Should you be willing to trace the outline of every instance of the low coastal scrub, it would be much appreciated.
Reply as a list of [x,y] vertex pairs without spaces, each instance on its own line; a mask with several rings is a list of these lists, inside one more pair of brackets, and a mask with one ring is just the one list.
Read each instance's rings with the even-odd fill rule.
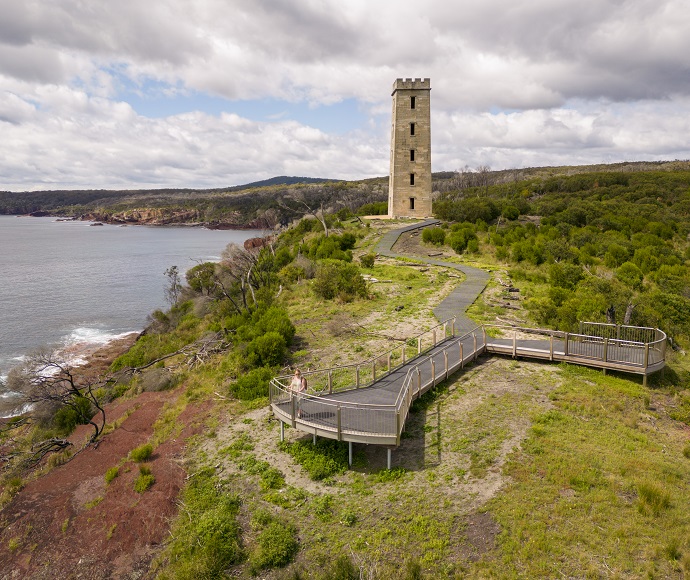
[[291,562],[299,550],[299,545],[295,526],[287,522],[276,518],[268,512],[262,510],[255,513],[251,525],[258,530],[255,549],[250,553],[249,560],[251,572],[256,575],[262,570],[283,567]]
[[146,465],[139,465],[139,474],[135,480],[133,485],[134,491],[141,494],[148,490],[155,482],[155,477],[152,473],[150,466]]
[[146,461],[152,457],[153,451],[153,447],[150,443],[146,443],[130,451],[129,455],[129,459],[135,462],[142,462]]
[[348,447],[346,443],[322,438],[314,445],[311,440],[300,440],[293,443],[282,442],[280,448],[292,456],[297,463],[301,465],[312,480],[322,480],[344,472],[348,469]]

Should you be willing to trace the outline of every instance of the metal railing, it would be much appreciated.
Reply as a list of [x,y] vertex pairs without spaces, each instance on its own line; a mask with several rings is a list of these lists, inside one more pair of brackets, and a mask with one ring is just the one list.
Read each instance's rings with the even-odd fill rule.
[[518,334],[534,335],[548,339],[551,358],[556,354],[574,358],[589,359],[609,363],[614,363],[644,369],[658,364],[665,360],[667,335],[663,331],[654,328],[614,325],[599,323],[581,322],[580,327],[585,333],[571,333],[562,331],[493,325],[484,325],[484,329],[493,328],[510,336],[502,338],[512,340],[512,355],[517,355],[519,350],[527,351],[531,348],[519,342],[525,339],[517,338]]
[[[297,396],[290,389],[291,374],[271,379],[269,389],[270,403],[295,425],[298,420],[313,429],[336,434],[337,439],[376,441],[398,445],[413,400],[473,360],[487,348],[487,330],[493,329],[505,335],[500,338],[502,351],[515,356],[531,350],[549,354],[551,358],[600,361],[607,363],[616,363],[643,370],[646,376],[647,368],[664,361],[667,334],[657,329],[587,323],[580,326],[593,334],[579,334],[560,331],[495,325],[482,325],[463,335],[455,336],[454,318],[409,339],[399,347],[360,363],[303,373],[313,381],[310,390],[321,390],[320,394],[305,393]],[[395,402],[391,404],[368,404],[330,398],[329,394],[366,387],[406,364],[410,363]],[[531,344],[517,336],[532,335],[539,339]],[[300,411],[309,419],[299,419]],[[426,355],[434,347],[442,347]]]
[[[302,371],[302,375],[306,377],[309,386],[309,390],[320,395],[367,387],[448,339],[455,336],[455,318],[445,321],[405,340],[398,346],[361,362],[312,371]],[[293,375],[282,375],[274,379],[280,384],[287,388]]]

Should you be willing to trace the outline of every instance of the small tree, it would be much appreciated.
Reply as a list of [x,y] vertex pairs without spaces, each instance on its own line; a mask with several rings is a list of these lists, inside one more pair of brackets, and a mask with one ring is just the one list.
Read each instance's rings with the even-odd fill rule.
[[168,283],[165,289],[165,300],[173,307],[177,302],[182,289],[181,278],[177,265],[174,265],[165,270],[164,274],[168,279]]

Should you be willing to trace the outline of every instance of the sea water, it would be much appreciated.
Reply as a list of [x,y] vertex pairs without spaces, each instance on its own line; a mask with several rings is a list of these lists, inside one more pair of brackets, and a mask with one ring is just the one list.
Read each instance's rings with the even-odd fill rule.
[[[210,230],[193,227],[171,227],[94,225],[78,221],[57,221],[53,218],[0,216],[0,380],[5,378],[10,368],[20,363],[27,354],[43,345],[103,345],[130,332],[140,331],[145,327],[147,315],[157,308],[166,308],[164,290],[167,284],[166,270],[175,264],[181,274],[202,261],[218,261],[224,248],[230,243],[242,244],[246,239],[262,235],[258,230]],[[10,415],[19,402],[18,395],[2,388],[0,383],[0,417]]]

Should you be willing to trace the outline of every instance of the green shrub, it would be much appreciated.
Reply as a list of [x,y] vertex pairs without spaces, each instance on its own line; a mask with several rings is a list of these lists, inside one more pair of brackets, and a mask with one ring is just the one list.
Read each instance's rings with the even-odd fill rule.
[[78,424],[87,424],[93,415],[93,411],[91,403],[86,397],[76,397],[74,400],[74,406],[65,406],[59,409],[55,414],[53,421],[56,428],[63,434],[67,435],[71,433]]
[[148,490],[155,482],[155,478],[151,471],[150,467],[146,465],[140,465],[139,469],[140,473],[134,482],[134,489],[136,492],[141,494]]
[[503,210],[501,214],[505,219],[510,220],[515,220],[519,217],[520,213],[519,209],[512,205],[508,205],[503,208]]
[[287,353],[287,345],[285,340],[281,334],[275,331],[271,331],[252,340],[247,347],[247,361],[254,366],[261,367],[280,366],[283,362]]
[[257,537],[257,546],[250,556],[250,564],[252,571],[256,573],[261,570],[282,567],[290,563],[299,550],[299,545],[296,535],[296,528],[288,523],[273,521],[266,525],[264,529],[260,531]]
[[230,391],[237,399],[248,401],[268,396],[269,390],[269,382],[276,374],[271,368],[265,367],[261,367],[252,370],[239,377],[236,382],[230,385]]
[[377,202],[365,204],[359,207],[357,211],[357,215],[386,215],[388,212],[388,201],[383,201],[381,202]]
[[433,227],[429,228],[425,228],[422,233],[422,239],[425,243],[429,243],[438,246],[442,246],[445,242],[445,232],[442,228],[438,227]]
[[682,452],[684,457],[690,459],[690,444],[689,444],[684,447]]
[[112,467],[106,471],[104,478],[106,483],[111,483],[119,474],[119,468],[117,467]]
[[341,513],[340,518],[340,523],[346,526],[350,527],[354,526],[357,522],[358,518],[356,512],[349,508],[345,508]]
[[333,498],[331,495],[326,494],[324,495],[315,497],[312,501],[313,510],[318,519],[325,522],[330,520],[332,516]]
[[369,253],[362,255],[360,258],[360,262],[363,268],[371,268],[374,266],[376,255],[375,253]]
[[330,440],[320,439],[315,446],[311,441],[302,440],[291,443],[281,443],[281,448],[292,456],[307,472],[312,480],[321,480],[346,471],[348,467],[348,449],[346,443]]
[[318,264],[315,278],[313,282],[313,288],[316,294],[323,299],[329,300],[339,297],[361,297],[363,298],[367,296],[367,288],[365,280],[362,277],[358,267],[353,264],[349,264],[332,260],[324,260]]
[[153,447],[151,443],[146,443],[130,451],[129,456],[130,460],[137,462],[141,462],[146,461],[152,456],[153,451]]

